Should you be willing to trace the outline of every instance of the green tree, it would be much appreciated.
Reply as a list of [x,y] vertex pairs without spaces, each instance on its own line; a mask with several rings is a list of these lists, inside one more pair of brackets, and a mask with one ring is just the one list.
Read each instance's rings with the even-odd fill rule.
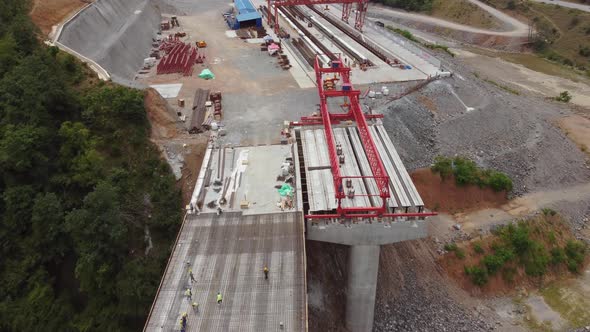
[[11,172],[11,174],[33,174],[41,170],[45,172],[49,158],[45,153],[49,148],[48,144],[49,138],[48,132],[43,128],[25,125],[17,126],[9,125],[5,127],[0,140],[0,166],[6,172]]
[[110,184],[103,182],[98,185],[95,190],[86,196],[82,208],[74,210],[67,214],[66,219],[67,228],[73,238],[75,247],[79,255],[75,270],[82,291],[93,294],[106,293],[107,296],[114,296],[115,288],[116,273],[126,252],[127,229],[122,221],[118,194],[115,188]]

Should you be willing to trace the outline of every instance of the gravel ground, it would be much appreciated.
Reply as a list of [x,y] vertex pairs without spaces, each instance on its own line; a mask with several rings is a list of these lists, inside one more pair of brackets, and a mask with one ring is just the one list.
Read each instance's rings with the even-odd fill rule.
[[375,332],[388,331],[489,331],[500,327],[500,319],[494,313],[454,285],[437,266],[431,247],[427,240],[418,240],[383,246],[381,252],[374,328]]
[[590,181],[590,173],[587,156],[553,124],[558,117],[571,113],[567,106],[542,100],[535,96],[514,95],[480,79],[459,65],[453,65],[454,77],[435,81],[421,90],[392,103],[386,107],[374,110],[387,115],[383,121],[408,169],[429,166],[437,154],[466,156],[476,161],[480,166],[492,168],[505,172],[511,176],[514,182],[514,196],[529,192],[550,189],[556,189]]

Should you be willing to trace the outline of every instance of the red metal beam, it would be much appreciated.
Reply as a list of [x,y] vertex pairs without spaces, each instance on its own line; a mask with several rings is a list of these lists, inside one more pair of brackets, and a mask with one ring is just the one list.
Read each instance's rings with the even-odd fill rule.
[[274,0],[270,3],[277,6],[284,6],[305,5],[311,5],[334,4],[357,3],[358,3],[364,0]]
[[352,4],[356,3],[357,7],[355,17],[355,24],[354,26],[357,30],[362,31],[368,6],[368,0],[271,0],[267,0],[269,13],[271,9],[271,3],[274,7],[275,15],[275,22],[271,21],[271,15],[268,15],[268,22],[269,26],[273,26],[273,22],[275,34],[279,32],[279,20],[277,14],[278,7],[286,6],[309,5],[318,5],[339,4],[343,4],[342,13],[342,20],[348,23],[348,19],[352,9]]
[[318,55],[316,57],[314,66],[316,73],[316,79],[320,100],[320,111],[322,118],[327,143],[330,162],[331,166],[336,198],[338,201],[338,209],[341,209],[341,199],[345,197],[341,177],[339,162],[337,154],[329,112],[327,106],[326,96],[323,87],[321,66]]
[[347,23],[348,23],[349,18],[352,8],[352,4],[350,3],[343,3],[342,6],[342,20]]
[[364,0],[357,3],[357,7],[355,21],[355,29],[356,29],[362,32],[362,30],[364,23],[368,6],[368,0]]

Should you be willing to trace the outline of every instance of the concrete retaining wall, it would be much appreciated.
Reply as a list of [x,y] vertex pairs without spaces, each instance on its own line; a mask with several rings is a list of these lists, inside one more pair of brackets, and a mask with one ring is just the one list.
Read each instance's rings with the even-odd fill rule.
[[111,76],[116,80],[117,78],[127,80],[133,78],[142,65],[144,58],[148,56],[151,48],[152,39],[158,29],[161,18],[160,10],[149,0],[98,0],[64,26],[58,42],[95,61],[108,71]]

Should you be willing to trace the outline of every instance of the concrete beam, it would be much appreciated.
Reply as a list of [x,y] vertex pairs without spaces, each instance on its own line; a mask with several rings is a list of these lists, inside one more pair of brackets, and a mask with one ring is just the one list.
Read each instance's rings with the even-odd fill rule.
[[366,222],[348,223],[316,221],[307,220],[307,239],[312,240],[348,245],[381,245],[427,237],[427,222],[422,220],[412,221],[399,221],[391,223],[377,222],[370,223]]
[[374,245],[356,245],[350,247],[349,254],[348,271],[346,317],[346,324],[348,329],[352,332],[361,332],[372,331],[374,315],[374,309],[376,293],[377,278],[379,263],[380,246]]

